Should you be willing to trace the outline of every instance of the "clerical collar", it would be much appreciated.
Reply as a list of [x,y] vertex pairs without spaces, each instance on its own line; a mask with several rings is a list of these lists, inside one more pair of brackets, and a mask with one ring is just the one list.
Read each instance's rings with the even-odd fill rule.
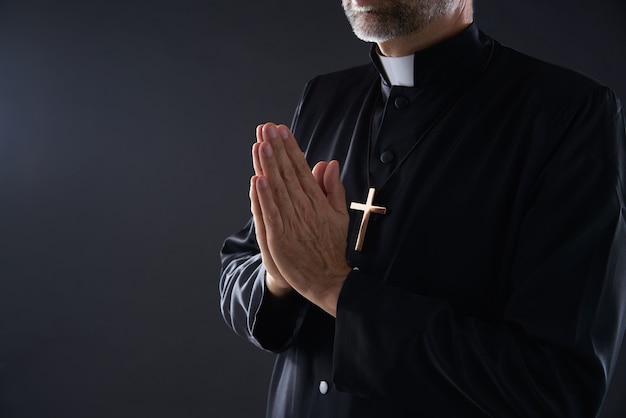
[[397,86],[414,87],[414,61],[415,63],[414,55],[399,57],[388,57],[381,55],[377,52],[381,63],[385,72],[387,79],[392,86]]
[[[435,84],[447,85],[462,83],[472,77],[483,65],[489,54],[491,42],[489,38],[480,31],[474,22],[466,30],[452,38],[424,50],[418,51],[412,56],[397,58],[388,58],[379,56],[377,44],[373,44],[370,53],[371,60],[381,76],[383,87],[383,93],[393,86],[410,86],[419,88]],[[406,73],[412,63],[412,77],[407,77]],[[414,62],[406,64],[412,57]],[[403,63],[396,64],[397,60]]]

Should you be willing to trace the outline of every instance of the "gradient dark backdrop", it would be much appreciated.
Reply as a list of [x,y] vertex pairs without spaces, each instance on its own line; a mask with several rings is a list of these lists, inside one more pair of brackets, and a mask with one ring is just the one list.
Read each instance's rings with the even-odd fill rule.
[[[221,319],[218,306],[218,253],[223,237],[241,227],[249,216],[247,194],[250,166],[249,155],[256,124],[269,120],[288,124],[304,83],[314,75],[366,62],[368,47],[353,37],[337,0],[213,1],[176,0],[70,1],[0,0],[0,417],[263,417],[266,389],[273,357],[257,350],[230,332]],[[587,73],[613,87],[622,98],[626,97],[626,6],[623,0],[569,1],[529,1],[477,0],[476,19],[484,30],[513,47]],[[619,395],[607,406],[606,417],[625,416],[626,406]],[[626,372],[622,370],[613,394],[626,391]]]

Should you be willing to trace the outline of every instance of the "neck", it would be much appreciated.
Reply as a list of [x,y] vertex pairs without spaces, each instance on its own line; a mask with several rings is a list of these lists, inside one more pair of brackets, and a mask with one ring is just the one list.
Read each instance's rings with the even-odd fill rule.
[[403,37],[396,38],[386,41],[377,43],[379,51],[385,56],[390,57],[400,57],[414,54],[419,51],[423,50],[442,42],[455,36],[462,32],[470,26],[473,20],[473,13],[472,2],[467,2],[461,1],[459,6],[454,12],[437,18],[420,30]]

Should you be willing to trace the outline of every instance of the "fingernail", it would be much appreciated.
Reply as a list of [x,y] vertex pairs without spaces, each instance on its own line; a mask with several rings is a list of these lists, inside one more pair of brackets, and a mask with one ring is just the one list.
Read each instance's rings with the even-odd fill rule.
[[272,157],[273,155],[273,151],[272,147],[269,143],[265,143],[263,147],[263,151],[264,155],[268,157]]
[[264,177],[259,177],[257,181],[258,186],[263,189],[267,189],[268,185],[267,179]]
[[282,139],[285,140],[289,138],[289,131],[287,127],[285,126],[280,126],[279,129],[279,133]]
[[275,125],[269,125],[267,129],[267,132],[271,139],[276,139],[278,135],[278,133]]

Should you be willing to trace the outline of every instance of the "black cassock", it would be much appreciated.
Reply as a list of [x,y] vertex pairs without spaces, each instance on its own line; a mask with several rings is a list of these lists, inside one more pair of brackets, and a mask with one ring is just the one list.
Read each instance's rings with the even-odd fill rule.
[[525,56],[488,38],[473,25],[457,37],[415,55],[415,87],[389,87],[375,58],[371,64],[316,78],[308,83],[291,126],[310,164],[333,159],[340,161],[348,202],[365,202],[370,186],[377,189],[373,204],[388,208],[386,214],[371,216],[362,251],[353,251],[363,212],[351,210],[347,257],[353,269],[340,295],[336,320],[297,295],[278,306],[265,305],[264,271],[251,224],[225,241],[222,252],[221,299],[223,316],[232,328],[258,346],[278,353],[270,388],[267,416],[276,417],[593,417],[601,403],[626,326],[625,127],[620,103],[609,89],[581,75]]

